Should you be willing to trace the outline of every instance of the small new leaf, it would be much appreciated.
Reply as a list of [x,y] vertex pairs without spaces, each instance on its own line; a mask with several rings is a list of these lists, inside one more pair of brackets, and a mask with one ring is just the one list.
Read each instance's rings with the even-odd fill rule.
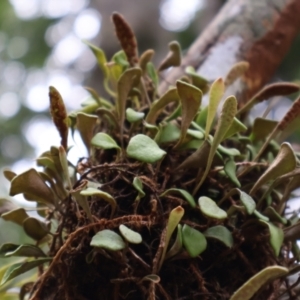
[[90,243],[91,246],[96,247],[102,248],[108,250],[114,251],[118,251],[123,249],[127,246],[126,245],[124,241],[120,235],[111,230],[105,229],[95,234],[97,235],[94,235]]
[[147,136],[142,134],[138,134],[130,139],[129,143],[127,147],[126,152],[128,156],[137,160],[140,161],[148,163],[154,163],[159,160],[163,158],[163,157],[166,153],[164,150],[160,149],[156,142]]
[[207,242],[205,236],[199,231],[185,224],[182,229],[182,236],[183,244],[185,248],[191,257],[196,257],[200,254],[205,250],[207,246]]

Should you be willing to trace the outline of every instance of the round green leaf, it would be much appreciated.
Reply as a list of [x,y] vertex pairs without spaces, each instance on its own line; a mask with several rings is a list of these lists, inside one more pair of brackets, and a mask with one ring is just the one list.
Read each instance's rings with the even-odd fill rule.
[[154,163],[162,158],[166,153],[164,150],[160,149],[156,142],[149,137],[145,135],[141,134],[139,134],[130,139],[128,146],[126,150],[128,156],[143,162],[150,163]]
[[129,243],[138,244],[142,242],[142,238],[140,234],[139,233],[134,231],[130,229],[126,226],[122,224],[119,227],[120,232],[122,235]]
[[98,133],[92,138],[91,142],[91,146],[92,145],[99,148],[106,149],[120,149],[120,148],[117,144],[108,134],[104,133],[100,132],[102,133]]
[[204,233],[204,235],[209,238],[213,238],[218,240],[230,248],[233,246],[233,238],[231,233],[226,227],[219,225],[208,228]]
[[206,248],[207,246],[207,242],[205,237],[202,233],[195,229],[185,224],[182,229],[182,236],[183,244],[185,248],[191,257],[195,257],[202,253]]
[[139,112],[135,111],[131,108],[127,108],[126,111],[126,119],[131,123],[133,123],[143,119],[145,115],[143,112]]
[[93,237],[90,244],[92,246],[102,248],[113,251],[123,250],[126,246],[126,245],[124,241],[120,235],[111,230],[106,229],[99,232],[95,235]]
[[227,218],[227,214],[225,211],[218,207],[216,203],[211,199],[205,196],[201,196],[198,201],[200,208],[201,212],[206,216],[210,218],[222,220],[226,218]]

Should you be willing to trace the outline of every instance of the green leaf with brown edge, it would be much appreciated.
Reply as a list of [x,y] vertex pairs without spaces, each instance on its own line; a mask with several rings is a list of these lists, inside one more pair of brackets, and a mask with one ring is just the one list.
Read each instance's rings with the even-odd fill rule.
[[122,224],[119,226],[119,230],[124,239],[128,242],[134,244],[140,244],[142,241],[142,236],[137,232],[132,230],[126,226]]
[[276,82],[278,83],[273,83],[266,86],[255,95],[239,110],[237,114],[239,115],[248,111],[256,104],[263,101],[275,96],[281,96],[292,94],[298,91],[299,91],[299,85],[297,84],[286,82]]
[[[92,99],[89,99],[82,103],[81,102],[81,106],[86,106],[91,104],[94,105],[95,101],[98,105],[98,107],[100,107],[102,106],[108,109],[112,109],[113,107],[112,103],[106,100],[98,95],[97,91],[89,87],[84,87],[90,94],[92,97]],[[91,100],[94,100],[92,103]]]
[[[269,135],[267,139],[261,148],[256,156],[253,160],[253,161],[257,161],[262,154],[273,139],[277,136],[279,132],[284,132],[287,127],[291,124],[292,124],[295,119],[300,115],[300,97],[298,97],[293,103],[289,110],[286,113],[282,119],[277,125],[274,129]],[[243,172],[242,171],[241,175],[245,175],[246,172],[247,174],[247,170]]]
[[143,184],[140,178],[138,177],[134,177],[133,184],[134,188],[137,190],[139,195],[137,196],[140,198],[144,197],[145,195],[145,193],[143,189]]
[[181,102],[182,110],[181,133],[180,138],[178,142],[174,147],[178,147],[184,140],[186,136],[187,131],[191,123],[195,117],[200,107],[202,98],[202,92],[197,88],[187,83],[178,80],[176,83],[177,89],[178,94]]
[[116,111],[118,116],[119,124],[122,133],[123,124],[125,119],[125,111],[128,95],[132,88],[138,85],[140,82],[142,71],[140,68],[130,68],[125,71],[121,76],[118,81],[117,88],[118,94],[116,104]]
[[153,103],[147,115],[145,120],[146,122],[151,124],[155,124],[156,120],[158,116],[165,107],[169,104],[173,102],[178,103],[180,99],[176,88],[174,87],[175,88],[170,88],[162,97]]
[[87,197],[92,196],[98,197],[106,201],[110,204],[112,209],[111,213],[111,217],[113,216],[117,207],[117,205],[116,201],[110,194],[100,190],[96,188],[88,187],[80,192],[80,195],[85,196]]
[[27,217],[23,222],[23,226],[24,230],[28,236],[32,238],[37,241],[38,241],[45,237],[49,232],[49,230],[46,224],[37,219],[32,217]]
[[283,224],[283,225],[287,225],[287,219],[283,217],[279,214],[276,211],[273,206],[268,206],[263,212],[263,214],[267,216],[271,221],[275,222],[279,222]]
[[160,64],[158,68],[158,72],[160,72],[170,67],[180,66],[181,62],[181,48],[180,44],[176,41],[173,41],[168,44],[169,48],[169,51],[167,55]]
[[225,86],[226,88],[234,83],[239,77],[243,76],[246,71],[247,71],[249,67],[249,63],[246,61],[240,61],[233,65],[229,72],[227,74],[225,78]]
[[293,103],[292,105],[281,121],[279,123],[277,126],[276,130],[280,131],[284,131],[288,126],[290,124],[300,115],[300,97],[298,97]]
[[68,138],[68,117],[65,105],[62,98],[60,94],[54,87],[50,86],[49,88],[50,108],[50,112],[54,123],[58,131],[61,138],[61,145],[65,148],[66,152],[68,148],[67,142]]
[[147,67],[146,65],[147,71],[147,73],[150,78],[151,79],[153,83],[155,88],[157,88],[157,87],[159,83],[159,78],[154,65],[152,62],[148,62]]
[[196,207],[196,203],[193,196],[187,191],[182,189],[174,188],[172,188],[167,190],[160,195],[160,197],[165,197],[163,196],[171,195],[173,194],[182,196],[193,208]]
[[183,225],[179,224],[177,226],[177,233],[175,241],[170,249],[166,254],[165,259],[171,258],[172,257],[179,253],[182,249],[183,242],[182,239],[182,226]]
[[284,240],[287,241],[296,241],[300,239],[300,222],[297,223],[292,225],[288,227],[284,228]]
[[82,180],[81,184],[74,189],[72,189],[70,190],[70,194],[74,197],[76,201],[84,211],[87,215],[88,219],[89,217],[90,222],[93,222],[93,219],[88,201],[87,201],[86,197],[80,194],[81,191],[86,189],[88,185],[88,181],[86,180]]
[[144,75],[147,70],[147,64],[151,61],[153,56],[155,52],[153,49],[149,49],[145,51],[140,55],[139,61],[139,65],[143,72]]
[[127,147],[126,152],[129,158],[130,157],[136,159],[136,160],[148,163],[154,163],[161,159],[165,156],[166,152],[164,150],[160,149],[156,142],[149,137],[145,135],[141,134],[138,134],[133,137],[130,140]]
[[0,286],[1,286],[7,282],[8,281],[34,268],[52,260],[52,258],[44,257],[46,258],[39,258],[31,261],[18,263],[11,265],[6,271],[1,279]]
[[98,118],[97,116],[92,115],[79,112],[76,117],[76,125],[81,137],[81,138],[87,149],[89,152],[91,145],[91,140],[93,136],[94,129],[96,125]]
[[247,129],[247,127],[240,121],[235,117],[233,121],[233,122],[223,138],[223,140],[225,140],[239,132],[245,132]]
[[215,201],[205,196],[201,196],[198,200],[199,207],[201,212],[208,218],[213,219],[223,220],[227,218],[227,214],[223,209],[219,208]]
[[210,227],[202,234],[208,238],[212,238],[218,240],[228,247],[231,248],[234,244],[234,242],[232,234],[226,227],[221,225],[217,225],[217,226]]
[[2,216],[1,216],[4,220],[13,222],[21,226],[23,226],[23,222],[26,218],[30,217],[29,216],[26,212],[24,208],[17,208],[15,209],[2,214]]
[[118,251],[123,249],[127,246],[126,245],[124,241],[120,235],[113,231],[108,229],[104,229],[104,230],[97,232],[92,238],[90,245],[94,247],[101,248],[112,251]]
[[0,216],[2,216],[2,214],[3,214],[18,208],[18,207],[15,203],[10,200],[8,200],[4,198],[0,198]]
[[270,266],[265,268],[258,273],[257,273],[253,276],[246,282],[236,291],[234,293],[231,297],[230,300],[249,300],[253,297],[255,293],[261,289],[265,284],[269,283],[277,278],[287,275],[289,271],[287,268],[279,266]]
[[208,91],[209,87],[209,81],[203,77],[198,74],[192,66],[188,66],[187,68],[186,66],[185,73],[191,78],[192,82],[193,85],[200,89],[203,93],[204,94]]
[[236,165],[234,160],[233,159],[229,159],[225,164],[224,166],[224,170],[227,175],[232,182],[238,187],[239,187],[240,189],[241,185],[236,175]]
[[226,133],[232,124],[237,111],[237,101],[235,97],[233,96],[229,96],[225,101],[223,105],[220,117],[218,121],[216,131],[212,142],[206,167],[205,171],[200,181],[195,188],[193,192],[194,195],[199,189],[205,180],[209,172],[216,152],[219,145],[223,139]]
[[250,137],[251,141],[256,142],[264,139],[274,130],[278,123],[277,121],[261,118],[260,119],[259,117],[254,120],[253,128],[252,126],[252,131]]
[[127,108],[126,111],[126,120],[131,123],[134,123],[143,119],[145,115],[145,113],[136,111],[131,108]]
[[260,177],[252,188],[249,194],[251,195],[255,194],[256,191],[266,183],[271,180],[273,180],[295,169],[296,168],[297,160],[293,150],[289,143],[283,143],[280,148],[279,152],[274,160],[268,168]]
[[186,224],[184,224],[182,230],[182,239],[184,248],[186,249],[188,253],[192,258],[196,257],[202,253],[205,250],[207,246],[207,242],[205,236],[199,231],[193,228]]
[[200,147],[183,161],[175,170],[177,171],[185,169],[196,168],[202,168],[206,166],[207,161],[209,154],[211,146],[209,142],[205,139],[204,141]]
[[259,220],[260,223],[268,228],[270,236],[270,244],[273,249],[276,256],[278,256],[280,252],[281,247],[284,240],[284,233],[282,229],[269,222],[263,220]]
[[57,172],[54,162],[51,158],[47,157],[46,157],[41,156],[36,159],[37,166],[40,166],[44,168],[48,168],[55,172]]
[[224,94],[225,88],[224,82],[222,78],[219,78],[215,80],[211,86],[209,94],[209,100],[207,116],[206,122],[205,133],[205,138],[207,138],[211,129],[211,126],[215,117],[217,112],[218,106]]
[[165,259],[166,252],[170,241],[170,239],[175,229],[179,223],[182,218],[184,214],[184,210],[181,206],[177,206],[179,207],[174,208],[170,213],[166,227],[166,233],[164,239],[165,239],[164,244],[163,250],[159,261],[158,268],[157,272],[158,271],[160,270],[163,263]]
[[59,151],[58,147],[52,146],[51,146],[49,155],[50,157],[53,161],[58,174],[62,174],[63,171],[59,157]]
[[43,199],[43,203],[47,205],[53,206],[55,203],[55,197],[53,192],[45,183],[41,177],[35,169],[31,169],[14,177],[11,183],[10,191],[9,193],[11,197],[18,194],[23,193],[29,194],[33,196],[37,196],[39,199]]
[[115,149],[120,150],[120,148],[114,140],[114,139],[109,136],[108,134],[101,132],[99,132],[93,137],[91,141],[91,145],[95,147],[105,149],[105,150],[110,149]]
[[3,172],[4,177],[9,181],[11,181],[17,174],[14,172],[10,170],[6,169],[4,169]]
[[38,247],[34,245],[28,244],[17,245],[12,243],[5,243],[7,244],[2,244],[0,248],[0,256],[5,257],[17,256],[18,257],[46,257],[46,254]]
[[96,113],[99,117],[101,121],[103,118],[107,119],[108,122],[111,127],[114,127],[118,129],[120,128],[119,125],[119,123],[115,114],[111,110],[104,108],[98,108],[96,111]]

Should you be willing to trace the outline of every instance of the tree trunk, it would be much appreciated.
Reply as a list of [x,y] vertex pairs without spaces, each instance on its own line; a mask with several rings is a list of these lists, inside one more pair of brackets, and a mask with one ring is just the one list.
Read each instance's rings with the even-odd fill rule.
[[231,0],[226,3],[216,17],[193,44],[183,59],[181,67],[175,68],[166,74],[166,81],[161,84],[159,88],[160,93],[164,92],[168,86],[170,82],[173,83],[184,74],[184,70],[186,66],[193,66],[196,70],[198,74],[210,80],[214,80],[219,77],[224,77],[233,65],[240,61],[248,61],[250,65],[248,70],[243,77],[230,88],[230,94],[237,95],[240,107],[263,86],[268,82],[277,69],[290,48],[292,42],[297,35],[300,29],[300,0]]

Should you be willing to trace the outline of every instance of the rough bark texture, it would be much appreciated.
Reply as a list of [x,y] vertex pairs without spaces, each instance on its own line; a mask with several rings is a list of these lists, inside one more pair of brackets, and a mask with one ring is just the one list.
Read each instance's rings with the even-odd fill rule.
[[182,75],[186,66],[190,65],[194,67],[200,75],[210,80],[213,80],[220,76],[224,76],[237,61],[245,60],[250,63],[250,67],[243,78],[231,87],[230,93],[237,95],[240,105],[244,103],[264,85],[272,77],[291,46],[293,40],[297,35],[300,29],[300,0],[230,0],[220,11],[216,17],[193,44],[183,59],[183,65],[179,68],[175,68],[166,75],[166,82],[162,83],[160,87],[160,92],[165,91],[169,83],[172,83]]

